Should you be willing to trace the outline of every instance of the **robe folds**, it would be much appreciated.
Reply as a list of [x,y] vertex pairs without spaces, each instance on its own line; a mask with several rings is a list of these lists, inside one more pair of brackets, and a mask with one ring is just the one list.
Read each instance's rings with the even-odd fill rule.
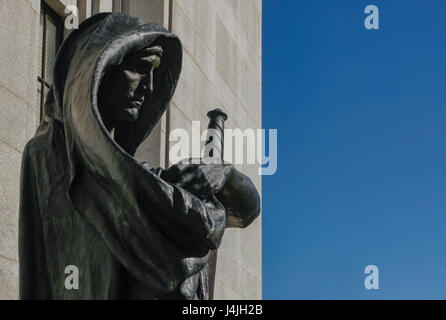
[[[209,251],[219,247],[226,225],[226,210],[216,198],[202,201],[187,191],[161,179],[159,172],[140,163],[133,156],[136,149],[160,120],[172,97],[181,71],[182,59],[182,47],[179,38],[157,25],[144,23],[140,20],[124,14],[97,14],[85,21],[67,37],[58,53],[54,74],[54,84],[46,99],[44,116],[35,135],[25,147],[22,161],[19,227],[20,299],[196,299],[200,272],[206,267]],[[118,65],[127,54],[154,44],[162,46],[164,52],[154,80],[154,98],[144,103],[138,119],[129,125],[116,128],[115,136],[119,138],[114,140],[105,127],[98,108],[98,90],[103,75],[110,66]],[[65,285],[67,266],[76,266],[79,272],[79,288],[69,290]],[[125,150],[119,145],[119,139],[130,141],[129,148]]]

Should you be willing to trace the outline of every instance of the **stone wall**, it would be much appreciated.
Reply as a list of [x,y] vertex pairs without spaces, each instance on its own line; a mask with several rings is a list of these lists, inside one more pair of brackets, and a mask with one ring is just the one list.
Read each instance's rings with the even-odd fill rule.
[[36,104],[37,99],[38,33],[40,7],[39,2],[28,0],[1,0],[0,7],[0,56],[2,60],[0,64],[0,100],[2,104],[0,110],[0,217],[0,299],[15,299],[18,295],[18,255],[17,248],[18,226],[19,189],[20,164],[22,152],[25,144],[32,137],[37,126],[40,114],[39,108]]
[[[226,128],[261,128],[261,0],[174,0],[172,11],[172,31],[179,36],[183,44],[184,54],[182,75],[170,110],[170,129],[181,128],[191,131],[191,121],[200,121],[202,131],[207,127],[208,120],[206,113],[212,108],[219,107],[225,110],[230,117],[226,123]],[[245,229],[226,229],[223,242],[218,252],[215,292],[214,299],[261,299],[261,218],[258,218],[252,225]],[[258,165],[244,165],[236,167],[250,177],[261,192],[261,176],[257,174]]]
[[[169,112],[163,118],[148,140],[138,151],[137,156],[155,166],[166,166],[168,162],[165,151],[168,147],[167,132],[178,127],[191,131],[192,121],[201,121],[201,130],[205,129],[208,123],[206,112],[214,107],[221,107],[231,116],[227,123],[227,128],[261,128],[261,0],[57,0],[47,0],[48,4],[60,15],[64,16],[64,5],[78,4],[81,20],[97,12],[111,11],[122,12],[141,17],[147,22],[156,22],[170,29],[181,38],[184,48],[183,72]],[[37,103],[37,90],[40,0],[0,0],[0,83],[0,163],[0,299],[16,299],[18,295],[18,269],[17,236],[19,196],[19,184],[21,153],[26,142],[33,136],[39,120],[39,107]],[[215,299],[261,299],[261,218],[244,230],[228,229],[218,255]],[[261,192],[261,178],[257,173],[258,165],[241,165],[237,168],[251,177]]]

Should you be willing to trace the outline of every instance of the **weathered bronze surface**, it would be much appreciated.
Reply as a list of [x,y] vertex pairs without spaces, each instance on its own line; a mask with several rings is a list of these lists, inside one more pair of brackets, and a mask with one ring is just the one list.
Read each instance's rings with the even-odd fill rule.
[[[85,21],[78,30],[74,30],[63,44],[58,54],[54,75],[55,82],[47,97],[44,116],[35,136],[27,143],[22,160],[20,218],[19,225],[20,299],[210,299],[210,288],[202,283],[202,273],[207,267],[210,251],[218,248],[226,227],[246,227],[257,217],[260,211],[259,196],[250,179],[227,164],[180,163],[166,170],[156,169],[145,163],[139,162],[133,157],[137,148],[153,129],[167,108],[172,97],[181,71],[182,51],[180,40],[160,26],[152,24],[144,25],[141,20],[120,14],[99,14]],[[70,290],[65,287],[65,267],[75,265],[79,271],[79,288]]]

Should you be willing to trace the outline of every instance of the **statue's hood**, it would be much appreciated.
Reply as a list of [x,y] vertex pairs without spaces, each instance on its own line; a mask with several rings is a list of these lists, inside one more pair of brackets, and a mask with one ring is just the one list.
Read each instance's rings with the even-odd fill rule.
[[[143,24],[142,20],[122,14],[103,13],[96,15],[82,23],[78,29],[74,30],[64,42],[57,56],[54,74],[54,103],[46,103],[46,116],[64,123],[66,134],[69,129],[76,140],[80,140],[80,144],[96,148],[100,145],[112,145],[120,151],[133,156],[136,149],[149,134],[158,122],[168,106],[174,92],[181,71],[182,59],[182,49],[180,41],[177,37],[158,25],[152,24]],[[153,100],[147,100],[140,110],[139,118],[134,122],[116,128],[114,141],[105,127],[98,106],[98,91],[104,73],[110,66],[120,64],[126,55],[136,50],[149,46],[155,41],[163,46],[163,55],[161,64],[156,71],[156,78],[159,82],[154,84]],[[118,141],[126,141],[126,149],[120,146]]]

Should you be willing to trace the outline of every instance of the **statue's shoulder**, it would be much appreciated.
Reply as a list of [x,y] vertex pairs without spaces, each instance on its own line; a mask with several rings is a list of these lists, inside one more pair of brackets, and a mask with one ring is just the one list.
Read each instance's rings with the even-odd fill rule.
[[26,144],[23,152],[23,156],[33,156],[33,155],[53,153],[57,151],[57,150],[61,148],[65,149],[65,142],[63,141],[57,142],[61,139],[54,139],[55,134],[54,133],[55,128],[52,125],[44,126],[41,125],[37,131],[33,138],[30,139]]
[[43,135],[41,134],[36,134],[34,137],[29,140],[26,144],[23,152],[23,156],[30,156],[43,152],[47,150],[46,141]]

